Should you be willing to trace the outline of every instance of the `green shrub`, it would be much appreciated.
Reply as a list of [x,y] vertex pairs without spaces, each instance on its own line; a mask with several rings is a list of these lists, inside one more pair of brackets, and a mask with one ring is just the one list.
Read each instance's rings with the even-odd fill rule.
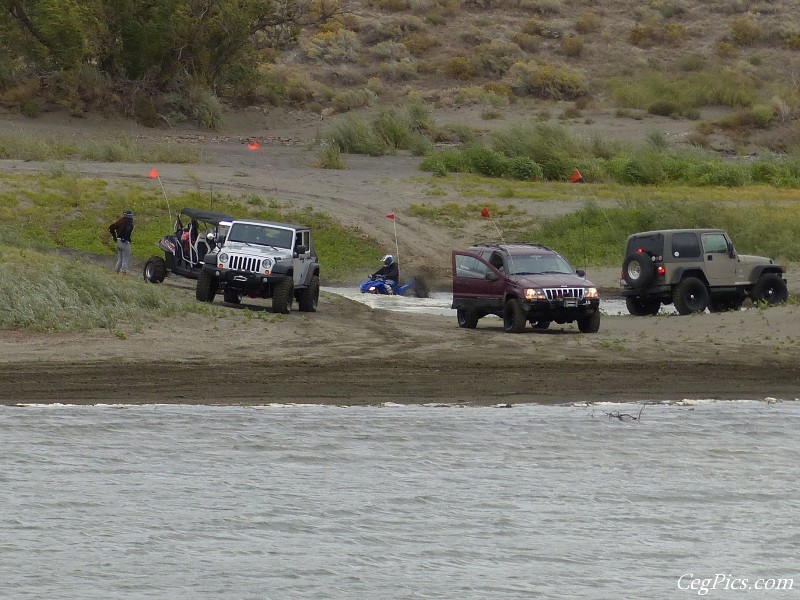
[[402,43],[391,41],[384,41],[376,45],[371,49],[371,53],[379,60],[399,60],[410,57],[410,53],[407,47]]
[[470,167],[465,155],[461,150],[446,149],[432,151],[424,157],[420,165],[421,170],[428,171],[439,171],[443,170],[448,173],[465,173],[470,171]]
[[677,101],[669,99],[661,99],[663,100],[658,100],[647,107],[647,112],[654,115],[665,116],[671,117],[680,115],[683,109]]
[[527,34],[521,32],[517,32],[510,37],[511,41],[515,43],[522,50],[529,53],[532,53],[537,51],[541,45],[541,39],[539,36]]
[[574,99],[587,93],[587,88],[578,74],[568,69],[549,64],[540,64],[534,61],[516,63],[509,69],[508,76],[511,87],[517,95],[530,95],[541,98],[557,100]]
[[763,104],[759,104],[752,107],[753,122],[758,127],[763,128],[767,127],[772,121],[774,117],[774,110],[773,106]]
[[377,101],[377,96],[374,91],[367,89],[357,89],[355,90],[346,90],[334,96],[331,100],[331,104],[336,112],[343,113],[354,109],[372,105]]
[[714,50],[716,55],[721,58],[732,58],[736,55],[737,51],[736,46],[730,42],[726,40],[722,40],[716,44]]
[[341,151],[337,144],[325,144],[318,152],[318,167],[325,169],[335,169],[340,170],[346,168],[343,160],[341,156]]
[[528,157],[518,156],[508,160],[507,169],[508,176],[514,179],[526,181],[539,181],[543,179],[544,175],[542,167]]
[[437,47],[441,45],[441,40],[437,37],[431,34],[422,32],[411,32],[401,40],[403,44],[413,56],[418,57],[423,55],[433,48]]
[[445,66],[446,73],[450,76],[460,80],[468,80],[477,76],[479,72],[479,68],[467,58],[462,56],[457,56],[450,59]]
[[782,46],[786,49],[793,50],[800,50],[800,31],[791,30],[781,33]]
[[562,38],[561,41],[561,51],[567,56],[575,58],[581,56],[584,46],[583,38],[579,35],[570,35]]
[[597,13],[591,12],[583,12],[575,22],[574,27],[577,32],[581,34],[587,34],[599,31],[602,25],[602,19]]
[[381,64],[378,69],[378,73],[383,80],[396,82],[411,80],[417,77],[417,71],[415,63],[409,59],[404,59],[397,61],[392,61]]
[[538,18],[532,18],[525,22],[522,27],[522,33],[533,36],[543,36],[547,30]]
[[503,155],[496,151],[482,146],[471,146],[464,149],[465,158],[472,172],[489,177],[502,177],[508,172],[508,161]]
[[191,121],[207,129],[217,129],[223,124],[223,111],[219,98],[210,90],[195,84],[189,84],[179,91],[164,96],[165,106],[173,118],[179,121]]
[[335,31],[317,33],[308,40],[305,47],[306,55],[312,60],[334,64],[352,62],[357,58],[360,44],[356,33],[345,29]]
[[751,45],[760,38],[762,34],[761,29],[758,23],[754,18],[747,16],[735,17],[729,24],[733,40],[740,45]]
[[519,45],[501,40],[492,40],[491,42],[479,45],[474,48],[471,61],[485,74],[492,76],[500,76],[504,75],[515,61],[523,57]]
[[386,147],[384,143],[369,124],[362,119],[352,116],[347,116],[340,122],[326,138],[331,145],[335,145],[344,153],[363,154],[371,156],[379,156],[385,153]]

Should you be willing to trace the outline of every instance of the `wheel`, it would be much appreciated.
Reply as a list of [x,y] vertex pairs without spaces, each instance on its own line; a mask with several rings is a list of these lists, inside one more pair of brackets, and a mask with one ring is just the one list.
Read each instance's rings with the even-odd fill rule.
[[524,331],[526,322],[525,315],[520,302],[518,299],[512,298],[506,302],[503,313],[504,328],[506,333],[520,333]]
[[626,297],[626,304],[629,314],[636,316],[645,316],[658,314],[661,304],[660,300],[656,298],[638,297]]
[[479,319],[476,312],[472,310],[462,309],[457,309],[457,320],[459,327],[464,328],[473,329],[477,326]]
[[158,256],[151,256],[146,262],[143,269],[143,276],[144,280],[154,283],[160,283],[164,281],[167,272],[165,260]]
[[530,322],[531,326],[535,329],[544,330],[548,329],[552,321],[546,320],[539,320],[531,320]]
[[736,311],[740,309],[743,303],[744,298],[739,295],[726,295],[714,297],[712,296],[709,302],[709,310],[712,312]]
[[709,293],[705,284],[699,279],[695,277],[687,277],[676,286],[673,292],[673,302],[677,311],[681,315],[685,315],[702,312],[708,307],[709,301]]
[[577,322],[580,333],[596,333],[599,331],[601,315],[598,309],[593,314],[588,316],[579,318]]
[[213,302],[215,296],[218,288],[217,282],[211,272],[203,270],[198,279],[196,289],[196,300],[204,302]]
[[291,311],[294,297],[293,296],[293,280],[291,276],[287,276],[278,283],[277,283],[273,292],[273,299],[272,304],[273,312],[283,314],[289,314]]
[[224,291],[224,302],[231,304],[235,304],[237,305],[241,303],[241,299],[238,293],[235,289],[231,289],[225,288]]
[[300,312],[316,312],[317,310],[319,298],[319,289],[320,285],[318,276],[313,276],[309,285],[305,288],[299,291],[298,303]]
[[646,286],[654,279],[655,271],[653,263],[648,254],[636,253],[628,256],[623,263],[623,277],[630,287],[635,288],[641,288]]
[[788,292],[786,282],[777,273],[764,273],[758,280],[752,290],[751,294],[753,302],[764,302],[769,305],[773,305],[785,302],[788,298]]

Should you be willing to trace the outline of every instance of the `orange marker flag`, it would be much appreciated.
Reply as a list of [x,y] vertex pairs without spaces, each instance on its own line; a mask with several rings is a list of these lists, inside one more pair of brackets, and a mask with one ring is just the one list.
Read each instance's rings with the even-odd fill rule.
[[149,173],[148,176],[148,178],[153,179],[155,179],[159,177],[159,176],[158,172],[156,168],[152,168]]
[[481,210],[481,217],[486,218],[491,218],[490,212],[489,212],[488,208],[484,207]]
[[247,146],[249,150],[257,150],[261,147],[258,141],[254,139]]
[[393,213],[389,213],[385,215],[387,216],[386,217],[391,220],[395,220],[395,214]]
[[572,183],[576,183],[580,182],[584,183],[585,181],[581,174],[578,170],[574,170],[570,176],[569,181]]

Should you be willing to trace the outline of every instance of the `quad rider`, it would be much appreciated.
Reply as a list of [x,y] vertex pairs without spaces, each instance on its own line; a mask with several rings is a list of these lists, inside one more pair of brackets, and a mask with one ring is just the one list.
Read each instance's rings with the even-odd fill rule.
[[399,267],[391,254],[387,254],[382,258],[383,266],[371,275],[371,279],[383,278],[385,286],[385,290],[387,294],[394,294],[394,287],[399,281]]

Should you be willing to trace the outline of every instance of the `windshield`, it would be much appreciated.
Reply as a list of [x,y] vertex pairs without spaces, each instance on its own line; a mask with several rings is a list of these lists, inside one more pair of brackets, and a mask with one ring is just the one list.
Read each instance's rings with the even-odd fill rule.
[[285,229],[266,225],[241,223],[232,223],[230,231],[227,237],[228,242],[237,242],[270,246],[291,249],[294,235],[292,230]]
[[521,275],[526,274],[544,274],[548,273],[563,274],[573,274],[574,270],[568,262],[562,256],[555,254],[549,254],[547,255],[515,256],[511,256],[509,262],[509,274]]

